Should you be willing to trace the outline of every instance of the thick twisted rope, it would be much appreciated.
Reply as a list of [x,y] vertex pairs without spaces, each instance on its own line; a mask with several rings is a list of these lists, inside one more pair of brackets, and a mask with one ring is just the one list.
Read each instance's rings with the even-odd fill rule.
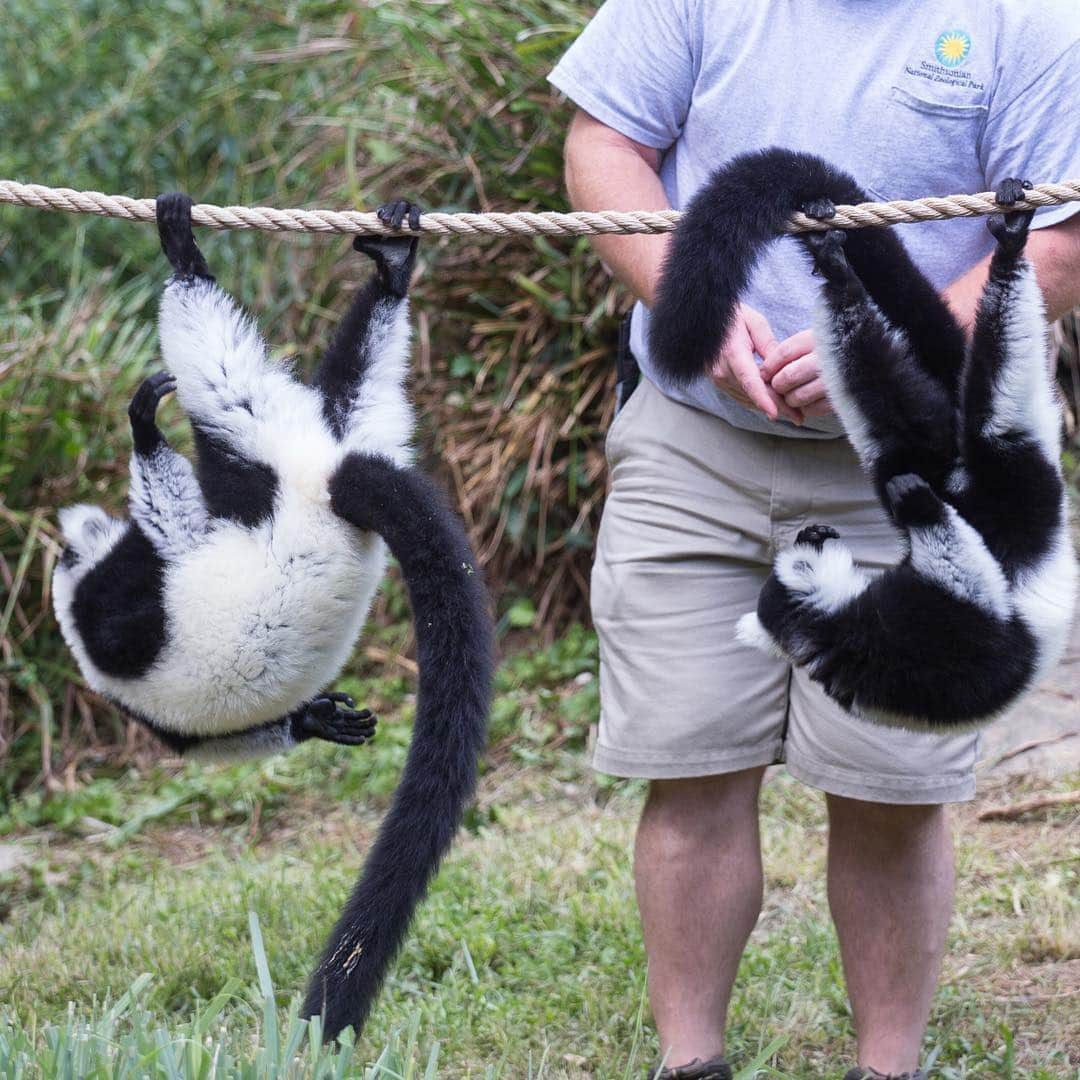
[[[425,213],[420,217],[421,232],[438,235],[479,236],[562,236],[669,233],[682,217],[679,211],[601,211],[597,212]],[[250,229],[274,232],[307,232],[345,234],[390,235],[400,231],[383,224],[373,212],[285,209],[197,204],[191,208],[192,223],[214,229]],[[988,215],[999,210],[992,192],[837,207],[837,214],[825,224],[795,212],[783,231],[797,233],[834,227],[855,228]],[[0,202],[59,212],[88,214],[147,222],[155,222],[155,201],[0,180]],[[1042,207],[1080,201],[1080,180],[1037,185],[1025,193],[1028,206]]]

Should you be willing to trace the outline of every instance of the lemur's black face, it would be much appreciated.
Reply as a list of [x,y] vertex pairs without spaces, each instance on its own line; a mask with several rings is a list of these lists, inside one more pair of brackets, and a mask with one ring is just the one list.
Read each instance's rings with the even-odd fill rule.
[[79,553],[73,548],[69,546],[63,549],[60,559],[60,565],[66,569],[70,570],[75,568],[79,563]]

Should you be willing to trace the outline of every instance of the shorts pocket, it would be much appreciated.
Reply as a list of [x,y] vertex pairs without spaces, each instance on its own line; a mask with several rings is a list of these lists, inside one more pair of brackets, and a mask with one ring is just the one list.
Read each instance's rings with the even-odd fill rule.
[[919,96],[894,85],[878,126],[879,140],[874,156],[874,166],[868,184],[872,194],[886,200],[948,195],[960,191],[977,191],[986,186],[978,153],[987,115],[987,106],[979,104],[956,104]]
[[605,454],[610,466],[616,461],[623,443],[625,431],[628,423],[636,412],[647,392],[652,388],[648,386],[648,382],[642,375],[637,385],[613,418],[608,430],[605,440]]

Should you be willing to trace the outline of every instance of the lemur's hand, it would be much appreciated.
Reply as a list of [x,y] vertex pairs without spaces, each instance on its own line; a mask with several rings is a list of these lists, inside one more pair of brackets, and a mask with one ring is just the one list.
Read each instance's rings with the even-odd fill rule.
[[184,282],[191,282],[197,278],[214,281],[207,264],[194,239],[191,224],[191,207],[194,201],[186,193],[171,193],[158,196],[155,203],[157,224],[162,249],[173,268],[177,279]]
[[[407,294],[418,242],[416,237],[402,236],[356,236],[353,241],[354,249],[367,255],[375,261],[380,281],[394,295],[403,297]],[[401,229],[407,217],[409,229],[419,232],[421,208],[406,200],[396,200],[379,207],[376,212],[379,220],[395,229]]]
[[136,452],[146,456],[165,441],[156,424],[156,412],[163,398],[176,389],[176,379],[170,372],[163,371],[146,378],[140,385],[133,397],[128,412]]
[[[1025,245],[1030,224],[1036,209],[1029,204],[1029,208],[1018,212],[993,214],[987,218],[987,227],[1000,246],[1017,253],[1021,251]],[[1003,208],[1010,208],[1025,201],[1025,192],[1033,186],[1030,181],[1013,178],[1006,178],[995,188],[995,202]]]
[[369,710],[354,710],[355,702],[349,695],[335,692],[318,696],[300,710],[294,723],[294,729],[298,742],[310,738],[318,738],[339,744],[359,746],[369,741],[375,736],[377,717]]

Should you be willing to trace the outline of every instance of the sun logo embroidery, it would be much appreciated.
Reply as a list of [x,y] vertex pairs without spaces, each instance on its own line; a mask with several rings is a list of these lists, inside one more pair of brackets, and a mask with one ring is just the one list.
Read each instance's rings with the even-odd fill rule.
[[944,66],[952,68],[961,65],[968,59],[973,41],[970,36],[965,30],[953,29],[941,33],[936,39],[934,49],[937,60]]

